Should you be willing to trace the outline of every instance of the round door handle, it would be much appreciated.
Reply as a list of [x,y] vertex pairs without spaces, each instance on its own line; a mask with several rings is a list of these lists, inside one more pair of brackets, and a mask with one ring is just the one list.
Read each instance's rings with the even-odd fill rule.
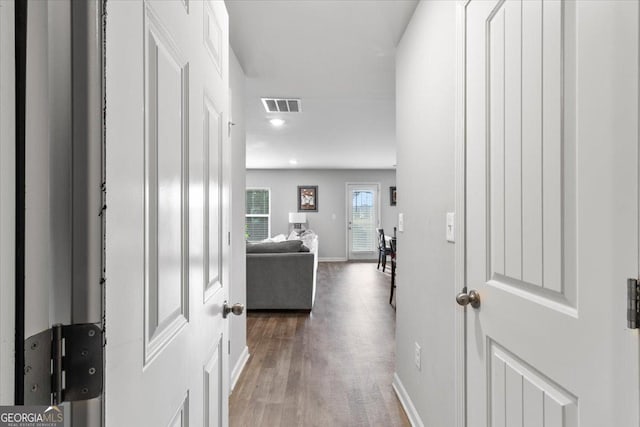
[[477,291],[473,290],[468,292],[463,292],[459,293],[456,297],[456,301],[459,305],[463,306],[470,305],[474,308],[478,308],[480,305],[480,296]]
[[229,313],[231,313],[235,315],[241,315],[244,311],[244,305],[239,303],[234,304],[230,307],[226,301],[225,300],[223,307],[223,317],[225,318],[227,317]]

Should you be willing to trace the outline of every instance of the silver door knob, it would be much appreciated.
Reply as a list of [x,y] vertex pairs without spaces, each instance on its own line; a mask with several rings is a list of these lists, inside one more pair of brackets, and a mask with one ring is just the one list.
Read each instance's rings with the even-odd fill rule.
[[463,292],[459,293],[456,297],[456,301],[459,305],[463,306],[470,305],[474,308],[478,308],[480,305],[480,296],[477,291],[473,290],[468,291],[470,292]]
[[233,313],[235,315],[241,315],[244,311],[244,305],[239,303],[234,304],[231,306],[228,305],[227,301],[225,301],[223,307],[223,318],[227,318],[227,317],[229,313]]

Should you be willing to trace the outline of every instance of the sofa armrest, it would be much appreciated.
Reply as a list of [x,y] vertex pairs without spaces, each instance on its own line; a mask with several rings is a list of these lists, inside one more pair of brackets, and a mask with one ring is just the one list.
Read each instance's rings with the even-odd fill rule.
[[309,252],[300,252],[296,253],[257,253],[247,254],[247,309],[285,309],[310,310],[313,304],[314,290],[314,254]]

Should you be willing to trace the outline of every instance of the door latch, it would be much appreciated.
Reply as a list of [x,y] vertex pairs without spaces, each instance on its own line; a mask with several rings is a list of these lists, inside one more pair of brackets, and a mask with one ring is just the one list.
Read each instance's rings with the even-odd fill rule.
[[24,375],[24,405],[56,405],[66,401],[76,401],[92,399],[101,395],[103,390],[104,377],[103,330],[95,324],[80,324],[66,325],[56,324],[52,328],[32,336],[25,340],[24,351],[25,358]]

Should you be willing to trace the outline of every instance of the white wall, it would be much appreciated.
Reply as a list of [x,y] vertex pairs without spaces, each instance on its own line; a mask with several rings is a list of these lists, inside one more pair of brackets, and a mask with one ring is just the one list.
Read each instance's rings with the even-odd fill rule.
[[[454,315],[457,308],[454,299],[454,245],[445,240],[446,212],[454,210],[454,133],[455,31],[455,1],[424,0],[419,4],[398,48],[396,63],[397,182],[402,194],[415,197],[399,196],[398,211],[404,213],[404,232],[398,234],[397,311],[396,323],[396,383],[403,387],[423,424],[427,426],[454,426],[455,405],[454,384]],[[422,370],[418,370],[414,363],[414,346],[416,342],[422,347]]]
[[307,212],[308,227],[319,235],[319,259],[346,260],[346,250],[346,183],[379,183],[381,191],[380,195],[381,209],[380,222],[386,233],[390,235],[397,223],[396,206],[390,206],[389,187],[396,185],[396,170],[316,170],[276,169],[272,170],[247,170],[247,187],[267,187],[271,189],[271,235],[289,234],[288,212],[297,212],[297,185],[318,185],[318,212]]
[[[232,106],[231,119],[235,124],[232,129],[231,142],[231,214],[230,223],[232,240],[231,251],[230,291],[229,298],[231,304],[236,303],[246,304],[246,291],[245,224],[244,218],[245,206],[245,131],[244,98],[245,76],[234,52],[230,48],[230,72],[231,102]],[[229,365],[231,369],[231,386],[236,381],[248,356],[248,352],[246,344],[246,314],[239,316],[230,316],[229,330],[231,343]]]

